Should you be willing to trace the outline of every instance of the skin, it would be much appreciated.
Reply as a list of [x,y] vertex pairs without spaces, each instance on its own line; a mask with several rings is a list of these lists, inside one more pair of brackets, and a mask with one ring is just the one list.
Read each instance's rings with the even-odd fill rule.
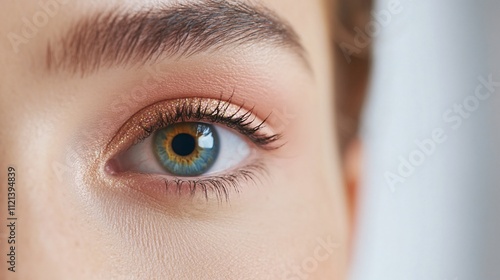
[[[348,259],[350,228],[348,207],[335,137],[331,49],[325,3],[319,0],[309,1],[269,0],[261,2],[290,24],[299,36],[307,54],[311,73],[301,60],[282,49],[265,47],[229,48],[223,52],[202,53],[182,59],[163,58],[149,65],[158,68],[163,79],[154,88],[130,102],[133,88],[149,76],[146,67],[111,67],[83,77],[72,76],[67,73],[49,74],[44,66],[45,45],[65,31],[71,20],[101,10],[144,5],[145,1],[71,1],[63,6],[27,43],[20,44],[17,54],[7,38],[9,32],[19,32],[23,26],[22,17],[30,18],[40,9],[37,1],[7,1],[3,2],[0,14],[0,86],[0,137],[1,219],[7,221],[7,170],[10,165],[16,169],[16,273],[10,272],[4,256],[9,253],[7,242],[9,234],[3,225],[1,235],[2,268],[1,279],[343,279]],[[229,202],[220,202],[197,195],[193,197],[144,191],[129,186],[145,181],[120,180],[108,174],[105,163],[113,153],[106,153],[104,148],[133,114],[156,102],[169,99],[193,97],[214,98],[235,88],[233,103],[255,106],[255,115],[262,120],[273,111],[266,125],[272,130],[282,132],[286,144],[279,149],[268,151],[255,146],[240,135],[253,151],[252,156],[265,163],[267,175],[258,173],[256,183],[242,182],[238,193],[231,191]],[[123,101],[125,109],[118,112],[109,109],[115,100]],[[241,159],[241,165],[245,165],[247,159]]]

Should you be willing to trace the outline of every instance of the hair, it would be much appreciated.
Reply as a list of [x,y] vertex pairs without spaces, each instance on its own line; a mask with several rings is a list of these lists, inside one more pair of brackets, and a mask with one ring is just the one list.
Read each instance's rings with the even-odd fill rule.
[[370,19],[370,15],[372,0],[331,0],[335,6],[333,17],[333,22],[334,28],[332,28],[334,43],[335,75],[335,90],[336,94],[335,99],[335,106],[339,143],[341,153],[343,154],[350,142],[357,137],[360,124],[361,115],[367,87],[371,63],[371,47],[362,48],[360,52],[349,55],[349,61],[340,46],[343,42],[354,46],[354,28],[364,26]]

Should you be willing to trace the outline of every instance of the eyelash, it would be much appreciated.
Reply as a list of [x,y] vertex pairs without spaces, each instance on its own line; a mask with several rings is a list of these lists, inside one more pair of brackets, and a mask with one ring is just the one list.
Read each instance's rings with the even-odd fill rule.
[[197,190],[201,190],[202,193],[207,201],[209,200],[209,194],[213,193],[220,204],[222,201],[229,202],[229,195],[231,190],[233,190],[237,193],[239,193],[241,182],[247,182],[256,183],[257,173],[263,174],[267,174],[264,165],[258,162],[249,165],[233,172],[230,174],[218,176],[212,176],[201,179],[191,179],[187,180],[183,179],[176,179],[172,180],[164,179],[165,189],[167,193],[168,193],[172,186],[175,192],[180,195],[182,191],[187,187],[191,196],[195,195]]
[[[221,98],[211,100],[218,103],[215,107],[211,107],[208,103],[204,106],[202,103],[204,99],[194,98],[190,100],[175,104],[170,110],[160,107],[153,110],[150,119],[145,123],[139,123],[141,130],[138,134],[132,146],[141,142],[160,129],[179,122],[192,121],[204,121],[221,124],[235,130],[249,138],[252,142],[262,149],[267,150],[274,150],[279,148],[283,145],[272,145],[283,137],[279,134],[273,134],[267,135],[261,132],[269,116],[261,121],[256,118],[253,113],[253,108],[243,113],[244,105],[238,107],[229,114],[228,111],[230,107],[234,108],[231,95],[230,99],[225,100]],[[164,183],[166,193],[175,193],[179,194],[189,191],[191,197],[195,195],[199,189],[207,201],[212,193],[218,202],[229,201],[229,195],[232,190],[239,194],[241,182],[253,182],[260,181],[258,175],[267,175],[267,171],[263,162],[259,160],[255,160],[251,163],[227,174],[215,175],[189,179],[183,178],[184,179],[177,178],[171,179],[161,178],[163,185]]]
[[208,113],[209,105],[203,106],[200,101],[198,104],[194,105],[191,103],[176,104],[174,108],[175,113],[169,112],[164,112],[158,109],[156,112],[158,118],[156,122],[150,125],[141,127],[145,132],[139,136],[137,143],[148,137],[157,130],[162,128],[179,122],[192,121],[208,121],[214,123],[222,124],[228,127],[236,130],[250,139],[255,144],[264,149],[269,150],[280,148],[269,146],[281,138],[281,134],[275,134],[268,136],[258,133],[263,127],[269,116],[255,126],[252,125],[256,121],[256,117],[252,118],[253,112],[253,108],[241,115],[238,115],[244,107],[242,104],[233,114],[226,115],[228,109],[231,104],[232,96],[227,101],[221,98],[217,99],[218,105]]

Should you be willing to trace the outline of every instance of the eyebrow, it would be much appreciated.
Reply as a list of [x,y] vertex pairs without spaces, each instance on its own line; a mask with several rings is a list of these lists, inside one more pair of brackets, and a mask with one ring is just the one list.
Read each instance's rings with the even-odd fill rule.
[[303,60],[308,65],[304,49],[295,31],[283,20],[270,10],[265,7],[223,0],[210,0],[206,1],[179,4],[133,12],[114,11],[98,13],[78,21],[56,42],[48,42],[46,53],[46,67],[51,72],[63,71],[85,75],[96,71],[103,67],[123,66],[156,60],[165,55],[173,57],[187,57],[206,51],[219,51],[225,47],[261,44],[289,49]]

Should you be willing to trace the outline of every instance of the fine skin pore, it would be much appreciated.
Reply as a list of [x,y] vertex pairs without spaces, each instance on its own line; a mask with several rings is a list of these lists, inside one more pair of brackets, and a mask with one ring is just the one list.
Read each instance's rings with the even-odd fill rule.
[[[351,235],[349,213],[335,137],[334,119],[332,50],[326,3],[320,0],[276,0],[228,2],[222,1],[95,1],[4,0],[0,12],[0,136],[1,220],[7,222],[7,170],[11,165],[16,171],[15,273],[7,269],[12,266],[7,261],[9,231],[2,225],[0,279],[345,279]],[[201,117],[201,121],[224,127],[249,151],[244,158],[227,159],[227,164],[210,181],[235,173],[237,183],[223,188],[193,186],[192,180],[183,184],[173,184],[174,178],[161,170],[133,167],[134,153],[125,154],[144,134],[141,124],[155,121],[159,111],[165,114],[186,103],[216,108],[221,100],[228,103],[228,112],[249,113],[252,128],[265,121],[260,135],[281,135],[270,148],[244,130],[215,118]],[[208,28],[220,37],[205,37],[192,26],[184,42],[169,32],[150,34],[159,18],[199,9],[202,2],[206,19],[216,19]],[[112,17],[120,30],[138,28],[137,21],[151,20],[135,38],[145,45],[136,46],[120,32],[109,35],[110,28],[94,25],[101,21],[111,27]],[[143,41],[154,36],[167,36],[157,41],[178,43],[154,50]],[[257,12],[250,17],[238,16],[241,10]],[[248,168],[254,168],[250,179],[240,175]],[[220,25],[233,15],[237,18],[226,21],[236,26]],[[124,17],[137,23],[120,22]]]

